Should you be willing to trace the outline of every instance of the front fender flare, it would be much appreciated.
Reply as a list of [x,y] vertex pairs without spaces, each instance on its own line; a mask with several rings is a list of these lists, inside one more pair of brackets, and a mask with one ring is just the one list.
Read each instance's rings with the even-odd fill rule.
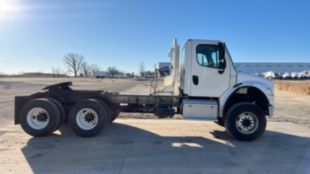
[[[238,91],[239,89],[244,88],[250,87],[255,88],[262,92],[264,94],[268,101],[268,105],[271,106],[273,106],[274,102],[274,96],[269,94],[268,90],[272,90],[272,94],[273,92],[273,86],[272,89],[268,89],[271,88],[258,81],[246,81],[248,82],[243,82],[238,85],[236,85],[232,88],[231,89],[226,91],[223,95],[220,96],[219,103],[219,117],[223,117],[224,115],[224,110],[226,103],[234,93]],[[272,116],[272,113],[271,114]]]

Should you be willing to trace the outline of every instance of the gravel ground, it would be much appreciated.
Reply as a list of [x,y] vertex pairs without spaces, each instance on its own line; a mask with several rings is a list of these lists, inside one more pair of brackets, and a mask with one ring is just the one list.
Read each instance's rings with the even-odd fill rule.
[[304,95],[287,92],[281,91],[276,90],[275,97],[275,110],[274,117],[270,120],[273,121],[286,122],[290,122],[302,125],[304,125],[310,128],[310,95]]

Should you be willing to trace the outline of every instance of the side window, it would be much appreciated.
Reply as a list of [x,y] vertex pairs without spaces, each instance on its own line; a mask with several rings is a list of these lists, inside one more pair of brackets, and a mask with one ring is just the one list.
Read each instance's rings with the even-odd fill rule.
[[196,56],[198,64],[199,64],[202,66],[213,68],[223,68],[224,62],[225,61],[224,58],[220,58],[220,53],[219,46],[215,45],[198,45],[196,49]]

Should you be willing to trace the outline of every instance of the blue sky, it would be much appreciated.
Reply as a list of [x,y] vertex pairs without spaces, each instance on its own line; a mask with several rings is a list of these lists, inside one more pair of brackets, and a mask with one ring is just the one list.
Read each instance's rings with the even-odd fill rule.
[[142,60],[148,69],[153,69],[154,65],[161,61],[169,61],[168,54],[172,40],[175,36],[182,45],[188,38],[209,39],[219,39],[225,41],[235,62],[310,62],[310,1],[304,0],[238,0],[234,1],[224,0],[183,0],[156,0],[152,1],[142,0],[19,0],[0,0],[0,72],[9,73],[14,73],[34,71],[51,72],[53,66],[66,70],[63,61],[64,55],[69,52],[74,52],[84,55],[88,63],[97,64],[103,69],[109,66],[116,66],[120,69],[130,72],[138,70],[139,65]]

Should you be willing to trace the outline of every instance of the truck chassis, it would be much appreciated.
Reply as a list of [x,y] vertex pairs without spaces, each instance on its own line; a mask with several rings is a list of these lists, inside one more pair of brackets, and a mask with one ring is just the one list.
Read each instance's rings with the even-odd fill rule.
[[[23,109],[27,103],[28,103],[32,100],[41,99],[46,99],[51,101],[56,104],[58,108],[63,113],[60,113],[61,121],[60,125],[69,121],[67,116],[75,105],[80,102],[84,100],[91,99],[99,101],[103,106],[110,114],[105,115],[112,118],[107,119],[111,122],[118,116],[119,112],[129,112],[154,113],[161,118],[166,117],[172,116],[180,111],[178,108],[175,112],[173,107],[177,108],[180,104],[180,96],[164,95],[138,95],[122,94],[113,92],[90,90],[74,90],[71,88],[72,82],[65,82],[45,87],[43,92],[39,92],[28,96],[15,96],[15,124],[22,124],[22,117],[26,114],[22,113]],[[41,136],[39,133],[37,136]],[[27,133],[34,134],[29,132]]]

